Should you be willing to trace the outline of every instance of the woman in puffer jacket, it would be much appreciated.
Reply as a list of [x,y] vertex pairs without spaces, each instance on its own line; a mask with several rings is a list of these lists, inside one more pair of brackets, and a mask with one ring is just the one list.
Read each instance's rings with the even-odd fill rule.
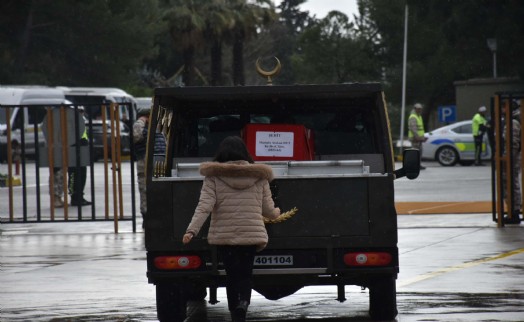
[[244,321],[251,296],[253,263],[256,252],[264,249],[268,241],[268,237],[263,218],[276,219],[280,214],[280,209],[276,208],[272,199],[269,184],[273,179],[273,172],[270,166],[262,164],[255,164],[241,138],[235,136],[231,136],[224,139],[219,146],[214,162],[206,162],[201,164],[200,173],[205,176],[196,210],[183,238],[183,244],[189,243],[193,237],[197,235],[211,212],[211,218],[209,232],[207,237],[209,244],[216,245],[223,259],[227,276],[226,281],[226,290],[228,301],[228,305],[233,321]]

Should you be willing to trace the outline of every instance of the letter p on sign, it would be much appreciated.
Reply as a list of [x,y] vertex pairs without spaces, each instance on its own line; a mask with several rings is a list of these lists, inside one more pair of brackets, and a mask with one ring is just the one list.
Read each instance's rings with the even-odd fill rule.
[[447,106],[439,106],[438,109],[438,118],[439,122],[444,123],[452,123],[456,121],[456,105],[449,105]]

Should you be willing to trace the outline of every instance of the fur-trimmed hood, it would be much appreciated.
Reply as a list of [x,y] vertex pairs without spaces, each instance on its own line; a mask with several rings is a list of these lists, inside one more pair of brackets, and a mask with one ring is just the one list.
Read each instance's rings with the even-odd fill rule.
[[271,182],[274,177],[272,169],[270,166],[263,164],[255,164],[244,161],[231,161],[226,163],[212,162],[205,162],[200,165],[200,174],[207,177],[213,176],[218,177],[230,185],[238,189],[242,189],[253,184],[260,179],[265,179]]

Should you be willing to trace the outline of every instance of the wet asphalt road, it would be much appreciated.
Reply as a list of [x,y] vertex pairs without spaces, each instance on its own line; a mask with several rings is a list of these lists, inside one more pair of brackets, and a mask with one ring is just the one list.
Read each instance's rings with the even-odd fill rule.
[[[132,233],[131,222],[121,222],[119,234],[113,234],[113,222],[87,223],[1,224],[0,229],[0,321],[156,321],[154,286],[146,284],[144,237],[141,232]],[[398,321],[524,321],[524,225],[496,228],[490,214],[442,214],[438,215],[399,215],[400,274],[397,283]],[[336,302],[336,287],[307,287],[289,297],[276,301],[270,301],[254,293],[247,321],[368,321],[368,292],[357,287],[346,287],[347,302]],[[465,167],[443,168],[435,164],[431,164],[418,181],[399,180],[396,184],[398,201],[422,201],[416,198],[447,200],[490,200],[488,168]],[[202,302],[191,303],[189,321],[229,321],[225,293],[221,288],[218,293],[219,304],[213,305]]]

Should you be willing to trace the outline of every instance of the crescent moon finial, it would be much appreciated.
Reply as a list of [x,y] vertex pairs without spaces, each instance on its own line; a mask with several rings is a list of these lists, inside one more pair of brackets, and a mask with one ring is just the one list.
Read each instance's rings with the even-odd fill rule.
[[273,70],[269,71],[266,71],[261,68],[260,63],[260,59],[259,57],[256,61],[256,69],[259,74],[263,77],[267,77],[267,85],[272,85],[272,77],[278,75],[281,69],[281,64],[278,58],[274,56],[273,58],[276,60],[276,65]]

